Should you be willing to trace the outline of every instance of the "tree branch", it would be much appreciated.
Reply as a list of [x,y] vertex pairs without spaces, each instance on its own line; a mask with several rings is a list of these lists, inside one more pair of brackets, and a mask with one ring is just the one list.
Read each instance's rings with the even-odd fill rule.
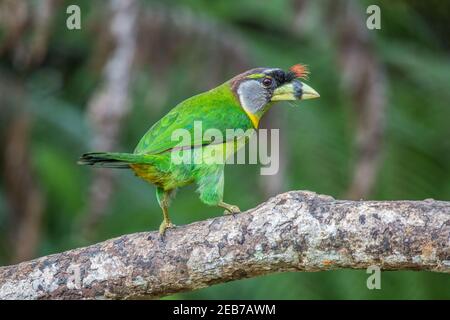
[[156,231],[126,235],[87,247],[76,249],[11,266],[0,267],[0,299],[47,299],[136,298],[140,297],[155,298],[179,292],[193,290],[219,283],[271,273],[289,271],[315,271],[348,268],[363,269],[375,264],[383,270],[424,270],[450,273],[450,202],[430,200],[420,201],[343,201],[310,192],[292,191],[275,197],[253,209],[239,215],[218,217],[169,230],[162,240]]

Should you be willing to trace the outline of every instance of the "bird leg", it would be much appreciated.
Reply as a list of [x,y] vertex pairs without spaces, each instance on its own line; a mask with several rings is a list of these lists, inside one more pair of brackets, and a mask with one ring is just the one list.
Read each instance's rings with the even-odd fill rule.
[[217,205],[225,209],[224,214],[225,215],[227,215],[239,213],[241,212],[238,206],[234,205],[228,204],[222,201],[220,201]]
[[209,172],[205,173],[198,182],[201,201],[206,204],[213,205],[221,207],[225,209],[224,214],[225,215],[240,213],[239,207],[223,202],[224,176],[223,165],[216,167],[214,172],[214,168],[208,167]]
[[176,226],[171,222],[171,221],[168,214],[168,208],[166,207],[161,207],[163,211],[163,221],[160,226],[159,228],[159,232],[161,236],[163,236],[168,228],[172,228]]
[[160,226],[159,228],[159,232],[161,236],[163,236],[166,230],[169,228],[175,227],[175,225],[171,222],[168,211],[170,196],[172,190],[166,191],[161,188],[158,187],[156,193],[158,202],[162,210],[163,214],[163,221]]

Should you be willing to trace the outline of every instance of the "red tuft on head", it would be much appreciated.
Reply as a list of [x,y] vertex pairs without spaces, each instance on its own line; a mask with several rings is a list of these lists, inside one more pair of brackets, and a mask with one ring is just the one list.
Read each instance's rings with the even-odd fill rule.
[[291,66],[289,70],[295,74],[297,78],[303,78],[303,79],[307,78],[308,74],[310,73],[306,65],[298,64]]

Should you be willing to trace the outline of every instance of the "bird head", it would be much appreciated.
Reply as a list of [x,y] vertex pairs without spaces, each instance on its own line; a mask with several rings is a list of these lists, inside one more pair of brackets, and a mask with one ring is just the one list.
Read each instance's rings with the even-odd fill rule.
[[309,72],[304,65],[296,64],[287,71],[277,68],[256,68],[245,72],[235,77],[231,81],[231,86],[232,90],[239,100],[240,104],[252,121],[255,127],[258,127],[259,120],[269,108],[273,102],[303,100],[316,98],[320,95],[312,88],[299,79],[306,79]]

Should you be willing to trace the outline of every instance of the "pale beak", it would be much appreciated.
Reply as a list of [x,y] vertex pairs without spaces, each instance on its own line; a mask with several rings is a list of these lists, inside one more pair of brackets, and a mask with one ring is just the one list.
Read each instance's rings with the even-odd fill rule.
[[309,86],[308,85],[297,80],[293,80],[293,81],[275,89],[272,96],[271,101],[283,101],[304,100],[311,99],[320,97],[319,93]]

